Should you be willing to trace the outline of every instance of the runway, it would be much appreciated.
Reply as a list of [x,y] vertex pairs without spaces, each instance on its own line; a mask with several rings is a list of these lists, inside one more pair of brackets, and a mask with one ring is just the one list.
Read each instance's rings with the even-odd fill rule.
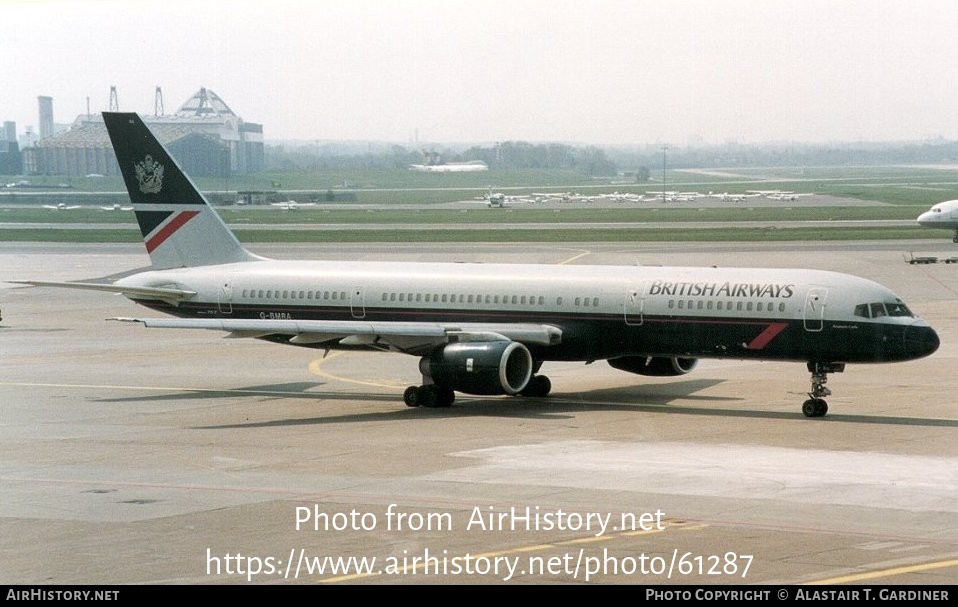
[[[222,337],[216,332],[153,330],[103,319],[144,312],[119,295],[0,284],[0,407],[0,579],[11,584],[234,584],[320,583],[383,584],[511,584],[562,583],[679,585],[912,584],[950,585],[958,582],[958,388],[958,265],[907,265],[906,253],[950,256],[958,249],[948,239],[901,242],[662,244],[268,245],[253,251],[274,258],[381,259],[647,265],[744,265],[830,269],[867,277],[889,286],[937,330],[943,343],[934,356],[905,364],[853,366],[830,378],[829,416],[807,420],[799,411],[810,381],[803,364],[705,360],[689,375],[667,379],[633,376],[604,364],[546,363],[554,393],[543,399],[461,396],[450,409],[409,409],[402,404],[403,388],[419,381],[415,358],[391,354],[332,353]],[[149,265],[141,245],[2,244],[0,279],[82,280],[109,276]]]

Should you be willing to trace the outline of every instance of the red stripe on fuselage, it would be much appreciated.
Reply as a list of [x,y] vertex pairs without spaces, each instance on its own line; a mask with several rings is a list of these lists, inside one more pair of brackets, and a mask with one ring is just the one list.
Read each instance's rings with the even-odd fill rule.
[[786,323],[771,323],[754,339],[750,343],[746,345],[746,349],[757,350],[763,349],[766,346],[782,331],[789,325]]
[[146,241],[147,252],[150,253],[157,248],[193,217],[199,214],[199,211],[184,211],[175,215],[173,219]]

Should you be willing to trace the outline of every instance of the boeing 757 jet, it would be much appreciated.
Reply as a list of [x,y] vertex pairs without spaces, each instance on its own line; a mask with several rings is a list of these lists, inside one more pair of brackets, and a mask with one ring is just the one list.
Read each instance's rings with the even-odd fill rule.
[[881,284],[848,274],[810,269],[609,266],[345,261],[278,261],[252,254],[239,241],[137,114],[108,112],[104,118],[153,267],[108,284],[17,281],[40,286],[61,286],[121,293],[137,303],[169,316],[125,318],[152,328],[221,330],[229,335],[324,350],[380,350],[410,355],[422,380],[404,390],[406,406],[450,406],[456,393],[545,397],[552,387],[542,368],[551,361],[607,361],[614,369],[645,376],[677,376],[691,372],[701,358],[805,362],[811,375],[811,387],[801,409],[808,418],[826,415],[827,377],[851,363],[891,363],[927,357],[940,346],[934,328],[914,314],[900,297]]
[[958,244],[958,200],[949,200],[934,205],[927,211],[921,214],[917,219],[917,223],[923,227],[945,229],[950,229],[954,231],[953,242]]

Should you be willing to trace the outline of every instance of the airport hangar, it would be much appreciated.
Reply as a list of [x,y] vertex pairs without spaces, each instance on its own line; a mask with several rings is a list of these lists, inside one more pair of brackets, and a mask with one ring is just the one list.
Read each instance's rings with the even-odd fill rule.
[[[243,121],[214,91],[202,87],[171,115],[164,114],[161,90],[157,87],[154,115],[142,117],[163,144],[171,150],[189,174],[204,177],[223,177],[253,173],[264,168],[263,128],[261,124]],[[41,138],[32,146],[22,149],[24,174],[78,176],[94,174],[119,175],[119,168],[101,114],[88,112],[77,117],[66,131],[49,135],[41,128]],[[40,97],[40,124],[52,123],[52,100],[48,97]],[[111,110],[117,106],[115,88],[111,92]]]

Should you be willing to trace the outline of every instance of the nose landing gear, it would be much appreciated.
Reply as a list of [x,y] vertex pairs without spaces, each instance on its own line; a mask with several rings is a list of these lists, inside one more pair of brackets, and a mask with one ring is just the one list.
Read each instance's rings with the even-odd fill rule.
[[823,397],[831,395],[831,390],[825,386],[828,373],[844,372],[844,363],[810,362],[806,365],[811,375],[811,390],[808,394],[810,398],[802,404],[802,413],[807,417],[824,417],[829,407]]

